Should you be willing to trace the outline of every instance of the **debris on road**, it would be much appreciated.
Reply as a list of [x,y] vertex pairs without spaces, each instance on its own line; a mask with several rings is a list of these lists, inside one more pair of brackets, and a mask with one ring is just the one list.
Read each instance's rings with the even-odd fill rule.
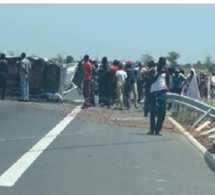
[[[83,112],[79,113],[78,118],[84,121],[88,121],[102,123],[110,124],[120,126],[130,127],[133,128],[137,128],[148,131],[149,127],[149,118],[147,118],[143,117],[143,112],[139,112],[132,110],[124,110],[122,111],[110,109],[100,108],[89,108]],[[163,126],[163,131],[174,133],[178,133],[178,131],[171,123],[166,120]]]

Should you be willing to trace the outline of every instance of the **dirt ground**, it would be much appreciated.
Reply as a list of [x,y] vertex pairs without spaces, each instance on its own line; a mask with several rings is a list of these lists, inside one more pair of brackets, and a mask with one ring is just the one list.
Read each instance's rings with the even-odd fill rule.
[[[148,116],[147,118],[143,116],[143,111],[140,109],[136,110],[128,110],[130,111],[124,110],[122,111],[118,110],[102,108],[90,108],[85,110],[78,115],[79,118],[84,121],[90,121],[100,123],[110,124],[120,126],[130,127],[133,128],[137,128],[141,131],[149,131],[149,120]],[[177,129],[169,122],[166,120],[164,123],[162,132],[163,131],[173,133],[179,133]]]
[[[213,143],[213,139],[209,139],[208,137],[213,134],[215,134],[215,132],[212,133],[207,135],[202,135],[200,134],[204,132],[202,131],[200,131],[198,132],[193,129],[187,125],[184,124],[183,127],[196,139],[209,151],[214,154],[215,154],[215,144]],[[210,124],[210,127],[215,127],[215,123],[214,122]],[[211,128],[206,129],[208,130]]]

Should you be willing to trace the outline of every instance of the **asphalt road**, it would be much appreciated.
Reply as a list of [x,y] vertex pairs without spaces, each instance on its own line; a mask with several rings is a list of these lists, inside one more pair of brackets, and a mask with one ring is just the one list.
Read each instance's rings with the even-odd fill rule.
[[[215,193],[215,175],[208,167],[203,158],[181,135],[164,132],[164,136],[146,136],[147,130],[142,130],[138,129],[91,122],[75,116],[74,110],[79,111],[75,105],[69,104],[27,103],[22,103],[14,101],[0,101],[0,120],[0,195],[7,195],[86,195],[155,195],[159,194],[170,195],[210,195]],[[73,92],[67,96],[72,97],[79,98],[76,92]],[[55,131],[51,136],[46,135],[51,131]],[[35,150],[30,150],[33,146],[37,146]],[[86,111],[80,111],[80,115]],[[49,140],[51,144],[46,144]],[[20,173],[23,168],[24,172]]]

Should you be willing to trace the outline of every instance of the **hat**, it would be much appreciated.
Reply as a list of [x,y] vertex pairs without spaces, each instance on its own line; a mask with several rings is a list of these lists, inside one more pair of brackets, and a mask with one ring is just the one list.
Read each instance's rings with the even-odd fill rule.
[[133,61],[126,61],[127,66],[128,65],[132,65],[133,63]]

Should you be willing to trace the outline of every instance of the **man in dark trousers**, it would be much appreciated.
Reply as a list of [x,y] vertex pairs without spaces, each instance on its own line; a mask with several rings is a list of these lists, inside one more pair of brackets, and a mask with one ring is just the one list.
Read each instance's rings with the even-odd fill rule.
[[0,57],[0,87],[2,88],[2,92],[1,96],[2,100],[5,99],[5,95],[7,84],[8,67],[8,62],[7,62],[5,54],[2,53]]
[[103,57],[102,60],[102,64],[99,70],[98,71],[99,92],[99,101],[100,107],[106,107],[110,108],[110,69],[109,71],[110,67],[109,66],[107,57]]
[[90,104],[93,108],[94,107],[96,106],[95,97],[96,84],[98,75],[97,70],[97,62],[95,61],[91,61],[92,67],[92,80],[91,85],[90,100]]
[[165,118],[166,110],[166,93],[167,89],[166,80],[166,72],[165,68],[166,62],[166,58],[164,57],[160,57],[157,65],[154,69],[150,70],[152,71],[154,76],[151,77],[151,84],[149,97],[150,107],[150,130],[148,133],[149,135],[153,135],[153,134],[157,135],[161,135],[160,133]]
[[150,61],[148,64],[148,70],[145,74],[145,80],[144,87],[145,93],[144,108],[144,117],[148,117],[148,115],[150,111],[149,99],[151,84],[150,79],[153,75],[154,76],[151,70],[157,65],[153,62],[155,61]]
[[119,69],[118,65],[119,65],[120,62],[118,60],[114,60],[113,63],[113,64],[110,68],[110,104],[112,105],[116,103],[117,95],[116,91],[117,81],[116,73]]

